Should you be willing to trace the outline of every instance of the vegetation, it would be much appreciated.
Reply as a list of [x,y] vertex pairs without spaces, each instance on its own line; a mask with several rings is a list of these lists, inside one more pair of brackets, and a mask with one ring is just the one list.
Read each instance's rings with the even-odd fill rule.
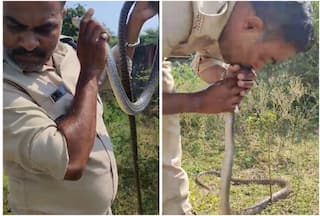
[[78,30],[72,23],[72,18],[76,17],[80,17],[84,16],[86,10],[85,9],[82,5],[78,4],[75,8],[67,8],[67,12],[64,18],[62,29],[62,35],[73,37],[76,41],[78,37]]
[[[85,15],[86,9],[80,4],[79,4],[74,8],[67,8],[67,12],[64,18],[62,29],[62,35],[73,37],[73,38],[76,42],[78,38],[78,30],[72,23],[72,18],[75,17],[81,17]],[[109,45],[112,47],[118,43],[118,39],[117,38],[111,30],[107,27],[105,23],[102,23],[102,25],[105,29],[106,31],[110,33],[111,37],[109,41]]]
[[[287,76],[275,74],[273,79],[269,80],[258,79],[259,85],[252,90],[242,103],[240,112],[236,118],[236,137],[233,176],[248,179],[254,179],[269,178],[269,165],[271,169],[272,178],[282,177],[288,180],[293,191],[289,198],[271,205],[261,214],[318,214],[318,134],[317,129],[318,123],[318,109],[317,92],[313,92],[301,82],[300,78]],[[220,170],[224,151],[224,124],[223,115],[209,115],[185,114],[181,115],[183,158],[183,166],[189,175],[191,193],[190,198],[195,210],[200,214],[217,214],[219,198],[218,193],[219,179],[214,177],[204,177],[205,182],[214,189],[210,192],[197,185],[194,180],[197,174],[201,171],[213,169]],[[238,212],[242,209],[250,206],[269,195],[269,186],[231,186],[231,200],[232,208]],[[179,84],[178,89],[183,90],[198,89],[206,85],[193,76],[193,72],[189,70],[189,66],[179,65],[174,71],[175,77]],[[316,102],[311,105],[307,105],[310,101],[301,101],[303,97],[307,93],[312,95]],[[182,76],[194,78],[182,81]],[[272,187],[273,192],[280,189]],[[193,88],[195,82],[200,84]]]
[[[137,214],[137,206],[135,180],[134,177],[132,157],[132,149],[130,141],[130,132],[128,116],[123,113],[118,106],[114,98],[110,93],[101,94],[105,101],[104,106],[104,120],[112,140],[114,153],[116,158],[119,176],[119,186],[117,196],[115,202],[112,207],[113,214]],[[136,119],[137,125],[139,161],[140,177],[142,190],[143,208],[143,214],[158,214],[158,189],[159,157],[158,153],[159,145],[159,124],[158,126],[159,119],[157,113],[150,114],[149,110],[154,108],[153,104],[142,114],[138,115]]]

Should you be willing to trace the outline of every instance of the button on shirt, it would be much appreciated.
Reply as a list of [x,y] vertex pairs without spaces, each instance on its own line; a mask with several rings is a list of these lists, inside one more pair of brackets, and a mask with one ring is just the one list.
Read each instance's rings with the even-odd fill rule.
[[56,121],[68,112],[72,102],[80,69],[80,65],[75,51],[69,46],[59,42],[53,56],[54,67],[44,66],[39,72],[25,73],[4,54],[3,66],[4,86],[3,116],[4,140],[4,170],[8,177],[9,193],[9,204],[14,213],[20,213],[79,214],[103,214],[110,213],[111,204],[115,197],[117,189],[118,179],[115,159],[113,154],[111,142],[102,118],[103,106],[99,96],[97,100],[97,136],[81,179],[77,181],[65,181],[64,177],[69,159],[66,140],[64,136],[57,128]]

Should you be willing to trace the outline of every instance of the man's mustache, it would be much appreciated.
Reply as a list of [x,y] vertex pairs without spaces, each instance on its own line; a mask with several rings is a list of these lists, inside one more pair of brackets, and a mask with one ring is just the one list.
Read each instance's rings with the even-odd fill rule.
[[11,50],[11,54],[12,56],[21,55],[31,55],[37,57],[42,58],[46,57],[46,52],[43,50],[39,48],[36,48],[31,51],[29,51],[23,48],[16,48],[18,49],[13,49]]

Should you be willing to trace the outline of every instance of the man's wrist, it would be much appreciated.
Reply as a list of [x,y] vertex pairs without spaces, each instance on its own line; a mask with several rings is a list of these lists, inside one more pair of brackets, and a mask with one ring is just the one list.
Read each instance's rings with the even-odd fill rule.
[[201,113],[202,101],[202,92],[194,92],[196,93],[191,93],[190,96],[191,105],[190,106],[190,111],[188,112],[197,113]]
[[130,24],[131,22],[135,25],[141,26],[149,19],[144,18],[146,17],[141,16],[141,13],[134,11],[133,12],[130,17],[129,22]]
[[85,87],[83,86],[88,86],[88,87],[93,89],[94,90],[98,90],[98,77],[97,75],[93,75],[93,74],[97,74],[99,72],[93,72],[95,73],[90,74],[92,73],[80,73],[80,75],[78,81],[78,86]]

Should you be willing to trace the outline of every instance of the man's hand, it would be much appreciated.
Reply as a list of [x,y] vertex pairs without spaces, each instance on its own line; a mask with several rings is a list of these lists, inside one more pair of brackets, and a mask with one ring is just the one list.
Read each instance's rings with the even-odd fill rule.
[[100,35],[105,32],[102,26],[92,19],[93,14],[93,10],[89,9],[83,18],[80,24],[80,30],[77,50],[77,54],[80,62],[81,68],[72,105],[66,116],[59,122],[57,124],[59,131],[66,137],[69,159],[68,166],[65,175],[65,180],[76,180],[80,179],[87,164],[90,153],[95,141],[96,133],[96,119],[98,84],[98,75],[103,71],[105,66],[106,52],[105,44],[107,40]]
[[[244,68],[239,65],[235,64],[228,67],[228,68],[225,74],[224,80],[218,82],[214,85],[210,87],[206,90],[202,92],[203,98],[200,102],[201,106],[199,112],[210,113],[214,113],[227,112],[234,111],[235,107],[240,104],[243,97],[248,93],[255,83],[256,77],[255,71],[252,69]],[[212,98],[215,98],[215,101],[212,101]]]
[[150,2],[144,1],[137,1],[132,13],[132,18],[138,20],[136,21],[140,21],[143,23],[149,19],[156,15],[157,12],[154,10],[150,4]]
[[[142,27],[145,22],[156,14],[156,12],[151,6],[149,2],[139,1],[137,1],[131,14],[127,25],[128,31],[127,42],[131,44],[133,44],[137,42]],[[135,47],[127,47],[127,56],[131,59],[133,58],[134,52]]]
[[241,92],[240,93],[241,96],[245,96],[250,90],[252,88],[256,81],[256,74],[254,70],[252,69],[244,68],[239,65],[235,64],[236,65],[231,65],[228,69],[226,76],[226,78],[236,78],[238,87],[242,88]]
[[243,89],[239,87],[237,83],[237,79],[231,77],[224,80],[219,81],[214,85],[209,86],[208,88],[198,92],[190,93],[163,93],[163,114],[188,113],[214,113],[229,112],[234,111],[235,107],[241,103],[242,97],[240,93]]
[[240,104],[243,97],[239,94],[243,89],[238,86],[236,78],[227,78],[224,80],[222,80],[202,91],[197,93],[196,97],[199,98],[194,101],[198,104],[197,113],[214,113],[229,112],[234,111],[235,107]]
[[92,19],[94,13],[93,9],[89,9],[86,13],[81,21],[80,25],[80,29],[78,42],[77,47],[77,53],[81,66],[81,71],[82,75],[89,79],[98,77],[100,73],[104,70],[105,66],[106,54],[106,49],[105,45],[107,38],[100,37],[105,31],[103,27],[96,21]]
[[239,105],[243,97],[251,89],[255,82],[256,76],[254,71],[250,69],[244,68],[239,65],[232,65],[228,67],[227,71],[221,66],[217,65],[213,65],[202,71],[199,75],[205,82],[215,82],[215,84],[210,86],[206,89],[195,93],[163,93],[163,114],[187,113],[191,112],[200,113],[213,113],[230,112],[234,111],[236,106]]
[[229,66],[227,70],[223,67],[217,64],[215,64],[203,70],[199,73],[199,77],[204,81],[210,84],[218,81],[222,79],[231,78],[235,78],[239,80],[237,82],[239,87],[244,89],[240,93],[242,97],[243,96],[249,92],[249,91],[253,86],[255,82],[256,77],[255,73],[253,69],[244,68],[237,64]]

